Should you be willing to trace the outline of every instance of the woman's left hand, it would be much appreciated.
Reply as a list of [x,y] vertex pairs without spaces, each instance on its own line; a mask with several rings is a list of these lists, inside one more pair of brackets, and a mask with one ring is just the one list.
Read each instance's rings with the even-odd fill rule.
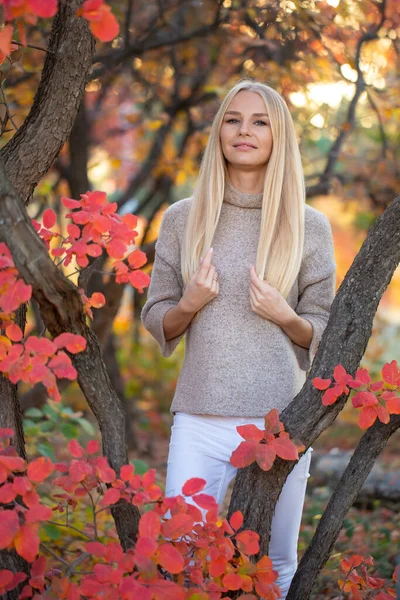
[[256,272],[254,265],[250,266],[250,283],[249,288],[251,309],[263,318],[270,320],[281,326],[285,324],[293,318],[293,310],[276,288],[272,286],[267,282],[259,278]]

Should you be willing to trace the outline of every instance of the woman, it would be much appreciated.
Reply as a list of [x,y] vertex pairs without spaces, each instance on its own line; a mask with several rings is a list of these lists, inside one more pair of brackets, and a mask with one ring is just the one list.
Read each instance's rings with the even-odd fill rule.
[[[185,360],[179,376],[171,408],[174,418],[169,449],[166,496],[180,495],[184,483],[191,477],[200,477],[208,481],[204,493],[213,494],[220,506],[236,470],[229,462],[232,453],[242,440],[236,429],[238,425],[253,423],[264,430],[264,415],[273,408],[283,411],[301,389],[327,323],[335,289],[335,265],[331,227],[326,216],[306,204],[303,173],[293,122],[283,98],[266,84],[246,79],[236,84],[225,97],[214,119],[193,196],[174,203],[164,213],[156,246],[156,254],[147,301],[143,308],[141,318],[144,326],[158,342],[163,356],[169,357],[186,333]],[[297,565],[297,544],[311,454],[311,447],[300,459],[286,481],[277,504],[272,525],[269,555],[279,575],[277,582],[285,598]]]

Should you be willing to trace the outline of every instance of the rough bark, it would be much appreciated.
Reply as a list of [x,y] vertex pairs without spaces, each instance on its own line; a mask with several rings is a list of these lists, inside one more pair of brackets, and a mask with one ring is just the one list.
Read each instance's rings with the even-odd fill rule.
[[[303,388],[280,416],[291,436],[300,439],[307,448],[331,424],[342,409],[346,401],[345,395],[341,396],[334,405],[325,408],[321,401],[322,392],[314,388],[312,381],[313,377],[332,378],[334,367],[341,363],[348,373],[354,376],[371,335],[373,320],[382,295],[386,289],[400,260],[400,197],[397,197],[369,230],[367,237],[339,289],[332,304],[329,321],[323,335],[316,355]],[[284,483],[295,463],[279,459],[270,471],[264,472],[255,464],[239,470],[235,483],[228,512],[229,516],[238,509],[244,513],[244,527],[261,533],[259,556],[268,553],[271,523],[276,503]]]
[[[26,455],[24,435],[22,420],[21,410],[18,397],[18,386],[14,384],[6,377],[1,372],[0,377],[0,427],[9,428],[14,429],[15,435],[12,441],[18,453],[22,458],[26,459]],[[16,316],[15,321],[24,332],[26,320],[26,306],[22,305],[16,312]]]
[[[65,331],[81,335],[87,340],[87,347],[84,352],[71,356],[72,361],[78,372],[78,382],[87,401],[98,421],[102,435],[103,451],[113,468],[118,472],[123,464],[128,462],[125,432],[125,417],[121,403],[111,384],[102,356],[101,349],[95,335],[86,325],[81,301],[77,289],[72,283],[55,265],[49,257],[46,247],[33,228],[22,201],[10,184],[0,159],[0,240],[5,242],[12,254],[15,265],[26,283],[32,285],[32,293],[40,307],[43,321],[50,334],[54,337]],[[140,516],[138,508],[122,503],[112,512],[117,513],[116,518],[117,530],[124,548],[130,547],[135,539]]]
[[10,181],[27,204],[39,180],[45,175],[67,139],[70,133],[84,93],[85,85],[90,72],[96,42],[90,32],[88,21],[75,15],[77,8],[82,4],[82,0],[59,0],[59,12],[54,18],[40,83],[30,112],[23,124],[0,152]]
[[340,481],[325,510],[310,544],[301,560],[287,595],[287,600],[308,600],[316,578],[328,559],[341,528],[346,515],[373,466],[376,459],[390,437],[400,426],[400,416],[396,415],[391,418],[390,424],[383,425],[379,420],[366,432],[360,441]]

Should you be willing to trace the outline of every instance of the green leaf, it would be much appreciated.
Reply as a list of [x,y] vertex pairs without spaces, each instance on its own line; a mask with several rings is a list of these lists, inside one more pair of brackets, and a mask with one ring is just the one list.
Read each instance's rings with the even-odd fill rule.
[[42,442],[37,444],[37,449],[40,454],[51,459],[51,460],[55,462],[56,461],[56,457],[52,446],[48,441],[44,441]]
[[43,432],[47,432],[54,431],[55,425],[56,424],[52,421],[47,420],[39,423],[38,424],[39,429]]
[[142,475],[148,471],[149,470],[149,466],[146,462],[139,459],[135,459],[129,462],[134,466],[135,470],[135,474]]
[[33,418],[39,418],[43,417],[43,413],[40,409],[33,407],[31,407],[24,412],[24,416],[30,417]]
[[59,417],[58,413],[49,405],[48,404],[43,407],[43,412],[50,420],[57,421]]
[[72,423],[68,422],[65,422],[60,424],[60,432],[68,439],[66,440],[70,440],[77,437],[78,435],[78,427]]
[[95,430],[92,424],[87,420],[83,418],[75,419],[75,423],[82,427],[83,430],[90,435],[94,435],[95,434]]
[[48,538],[49,538],[54,541],[58,541],[61,537],[61,533],[58,527],[57,526],[52,524],[47,523],[42,526],[42,530],[44,531]]

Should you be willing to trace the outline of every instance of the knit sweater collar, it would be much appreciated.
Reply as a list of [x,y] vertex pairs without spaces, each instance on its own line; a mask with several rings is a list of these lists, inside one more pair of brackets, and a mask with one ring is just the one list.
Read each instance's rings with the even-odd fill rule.
[[262,208],[263,192],[256,194],[249,194],[238,189],[234,186],[227,176],[225,180],[224,201],[226,203],[244,208]]

